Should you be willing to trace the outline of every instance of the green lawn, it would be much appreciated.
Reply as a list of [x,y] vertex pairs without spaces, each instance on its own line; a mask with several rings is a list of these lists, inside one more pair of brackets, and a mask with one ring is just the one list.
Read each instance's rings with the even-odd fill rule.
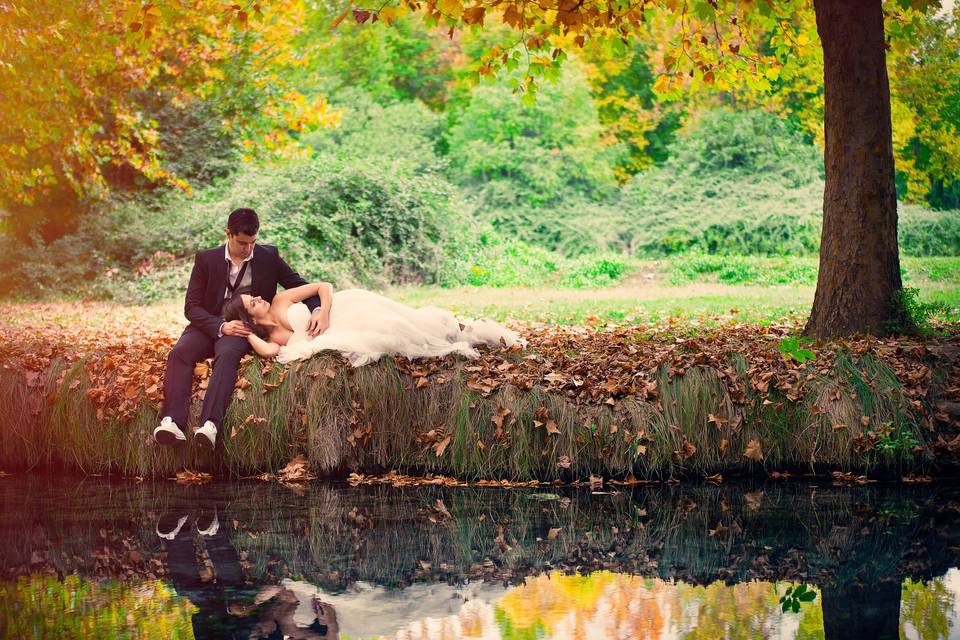
[[805,318],[813,299],[814,288],[807,286],[764,287],[714,284],[691,284],[676,286],[632,283],[622,286],[588,290],[514,287],[497,289],[493,288],[463,287],[448,289],[436,287],[397,287],[384,292],[389,296],[413,306],[436,305],[464,316],[487,316],[495,319],[566,324],[584,324],[592,322],[641,323],[672,318],[685,321],[695,320],[711,324],[732,320],[755,323],[763,323],[784,318]]
[[[637,261],[635,269],[616,285],[592,289],[555,286],[521,287],[464,286],[452,288],[413,285],[389,288],[383,293],[412,306],[436,305],[468,318],[485,316],[502,321],[540,322],[566,324],[616,323],[627,324],[674,320],[698,326],[738,322],[764,324],[776,321],[803,321],[808,315],[815,293],[816,258],[749,258],[704,256],[685,256],[659,261]],[[138,325],[175,334],[184,324],[181,297],[149,305],[131,306],[114,303],[65,300],[46,302],[0,302],[1,323],[17,325],[50,323],[75,327],[128,328]],[[904,286],[918,288],[922,302],[943,302],[950,310],[933,318],[960,323],[960,258],[903,258]]]

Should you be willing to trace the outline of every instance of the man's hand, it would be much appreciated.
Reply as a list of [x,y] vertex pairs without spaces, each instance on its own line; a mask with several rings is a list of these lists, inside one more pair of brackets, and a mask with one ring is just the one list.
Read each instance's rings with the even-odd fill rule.
[[222,331],[223,335],[230,336],[247,337],[251,332],[244,322],[240,320],[229,321],[223,324]]
[[307,327],[307,336],[314,337],[320,335],[326,331],[329,326],[329,313],[320,308],[316,308],[311,314]]

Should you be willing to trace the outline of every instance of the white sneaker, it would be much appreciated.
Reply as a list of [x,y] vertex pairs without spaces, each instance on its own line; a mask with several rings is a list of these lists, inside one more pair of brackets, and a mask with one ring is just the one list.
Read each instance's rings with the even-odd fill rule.
[[197,527],[198,533],[202,536],[213,536],[218,532],[219,528],[219,522],[216,513],[214,513],[212,520],[206,528],[200,529],[201,523],[200,519],[197,520]]
[[195,439],[200,446],[208,447],[212,449],[215,447],[217,433],[217,429],[213,422],[208,420],[204,424],[204,425],[195,432]]
[[153,431],[153,437],[158,444],[165,445],[172,445],[177,443],[186,441],[186,437],[182,430],[172,420],[169,416],[165,416],[161,421],[160,425]]
[[184,515],[176,521],[176,525],[174,527],[169,516],[165,516],[157,523],[156,532],[160,538],[168,540],[173,540],[179,532],[188,519],[188,515]]

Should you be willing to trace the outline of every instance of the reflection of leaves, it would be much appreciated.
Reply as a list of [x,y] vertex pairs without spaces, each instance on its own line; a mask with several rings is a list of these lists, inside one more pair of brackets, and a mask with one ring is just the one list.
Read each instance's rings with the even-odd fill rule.
[[752,511],[758,510],[762,505],[764,494],[765,493],[761,490],[756,491],[744,494],[744,500],[747,507]]

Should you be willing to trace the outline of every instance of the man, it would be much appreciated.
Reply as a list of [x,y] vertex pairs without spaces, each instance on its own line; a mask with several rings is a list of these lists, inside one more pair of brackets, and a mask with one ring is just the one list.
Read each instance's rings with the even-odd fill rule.
[[[201,426],[195,433],[196,443],[212,449],[235,386],[240,359],[251,349],[246,336],[251,332],[241,320],[226,322],[221,314],[225,304],[232,296],[247,293],[271,302],[276,293],[278,284],[287,289],[307,284],[280,256],[276,248],[268,245],[255,245],[260,223],[257,214],[249,207],[233,210],[228,219],[225,245],[197,253],[186,293],[185,314],[190,323],[169,355],[164,380],[163,419],[152,435],[159,444],[170,445],[187,440],[183,430],[187,423],[194,367],[199,361],[214,356],[213,370],[204,398],[200,420]],[[315,296],[303,301],[312,312],[307,329],[308,336],[316,336],[330,309],[320,309],[320,299]]]

